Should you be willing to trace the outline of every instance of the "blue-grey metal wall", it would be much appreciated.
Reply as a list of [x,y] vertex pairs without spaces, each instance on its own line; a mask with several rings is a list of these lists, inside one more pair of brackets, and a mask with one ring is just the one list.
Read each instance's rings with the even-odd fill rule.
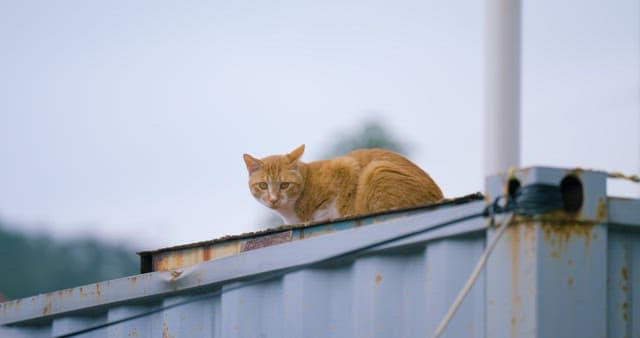
[[[452,205],[402,218],[242,253],[175,270],[154,272],[75,288],[4,303],[0,307],[0,337],[55,337],[96,325],[112,322],[154,310],[158,312],[82,334],[78,337],[430,337],[475,265],[493,234],[486,219],[480,217],[458,222],[314,267],[305,265],[403,234],[480,212],[486,207],[484,201],[471,201],[461,205]],[[444,333],[443,337],[540,337],[563,336],[598,337],[640,337],[640,201],[611,198],[604,196],[606,177],[603,173],[566,171],[560,169],[535,168],[487,181],[488,198],[505,191],[511,180],[516,179],[524,186],[538,182],[557,184],[567,175],[578,175],[584,187],[584,204],[579,214],[568,218],[559,214],[516,221],[500,241],[487,266]],[[191,299],[198,301],[163,310],[168,307]],[[268,273],[285,271],[272,279]]]

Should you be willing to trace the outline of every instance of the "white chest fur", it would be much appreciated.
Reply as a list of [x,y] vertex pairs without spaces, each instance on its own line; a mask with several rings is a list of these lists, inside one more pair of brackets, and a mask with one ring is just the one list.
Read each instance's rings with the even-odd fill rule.
[[339,216],[335,200],[332,201],[332,202],[326,205],[326,206],[315,211],[312,216],[312,221],[319,221],[338,218]]
[[[335,200],[323,207],[317,210],[313,213],[311,221],[320,221],[338,218],[340,216],[338,212]],[[288,205],[280,208],[276,210],[276,211],[286,224],[298,224],[302,222],[294,210],[293,205]]]
[[281,218],[282,218],[285,223],[283,224],[298,224],[302,222],[295,212],[293,207],[284,207],[286,208],[281,208],[277,210],[277,212]]

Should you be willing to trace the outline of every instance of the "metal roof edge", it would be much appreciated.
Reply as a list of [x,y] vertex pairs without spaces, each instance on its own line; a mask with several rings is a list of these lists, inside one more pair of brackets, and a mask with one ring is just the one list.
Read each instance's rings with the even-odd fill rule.
[[640,199],[633,199],[617,197],[609,197],[607,205],[608,223],[618,225],[622,225],[634,227],[640,229]]
[[[0,325],[13,324],[34,321],[40,322],[79,311],[95,310],[120,304],[148,303],[167,295],[177,295],[189,291],[210,292],[223,283],[249,277],[299,266],[343,253],[422,228],[434,226],[457,218],[461,215],[481,213],[485,206],[485,201],[474,201],[446,208],[439,208],[397,219],[392,219],[365,227],[355,228],[307,239],[245,252],[179,269],[154,272],[86,285],[11,301],[0,304]],[[368,250],[367,252],[374,252],[444,237],[480,231],[486,228],[486,221],[480,217],[447,226],[428,232]]]
[[137,252],[138,255],[143,256],[169,251],[186,249],[219,243],[229,242],[236,240],[252,239],[257,237],[264,236],[291,230],[310,228],[318,226],[328,225],[348,221],[362,220],[374,217],[380,216],[397,214],[414,211],[427,211],[446,206],[458,205],[474,201],[484,200],[485,196],[479,192],[455,198],[447,198],[439,202],[426,204],[418,206],[403,208],[392,209],[366,214],[342,217],[333,219],[326,221],[313,222],[280,226],[257,231],[244,233],[236,235],[228,235],[214,239],[185,244],[178,245],[152,250],[146,250]]

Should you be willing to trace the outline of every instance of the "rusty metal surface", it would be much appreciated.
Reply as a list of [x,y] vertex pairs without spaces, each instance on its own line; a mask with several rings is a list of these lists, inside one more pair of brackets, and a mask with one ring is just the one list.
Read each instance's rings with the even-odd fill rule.
[[510,181],[517,181],[519,186],[525,186],[533,184],[546,184],[560,186],[563,180],[568,177],[574,177],[582,184],[582,196],[584,196],[580,208],[574,213],[557,213],[549,215],[542,215],[539,217],[546,217],[551,216],[552,219],[562,218],[571,222],[602,223],[607,222],[607,209],[606,181],[608,176],[606,172],[591,170],[586,170],[578,168],[569,169],[538,167],[524,168],[505,175],[498,175],[487,178],[485,185],[485,190],[488,200],[491,201],[497,197],[503,195],[508,194],[509,185]]
[[[429,337],[455,297],[494,232],[483,217],[467,220],[368,250],[358,255],[320,266],[294,268],[404,233],[484,210],[485,202],[475,199],[464,203],[417,211],[402,217],[390,217],[368,225],[336,230],[321,236],[307,236],[310,229],[305,227],[305,240],[293,240],[296,229],[290,228],[264,234],[277,236],[245,245],[245,251],[195,265],[122,278],[12,301],[0,304],[0,337],[51,337],[154,310],[158,312],[85,334],[78,337],[208,337],[212,338],[277,337]],[[498,244],[482,274],[445,332],[447,337],[640,337],[640,225],[639,200],[604,198],[604,204],[586,203],[579,213],[568,215],[556,212],[538,217],[517,217]],[[527,182],[554,181],[573,171],[553,168],[531,168],[528,174],[538,177]],[[601,196],[590,196],[601,188],[600,175],[584,174],[585,198],[596,202]],[[489,195],[505,188],[508,178],[488,179]],[[224,243],[240,251],[250,236]],[[169,309],[164,307],[208,295],[206,299]],[[274,279],[262,280],[258,278],[274,271],[285,271]],[[348,221],[325,225],[335,227]],[[514,173],[520,178],[527,173]]]
[[141,273],[156,271],[164,271],[188,266],[211,260],[229,256],[245,251],[326,234],[376,223],[391,219],[405,217],[417,213],[466,203],[474,201],[483,200],[483,194],[477,193],[458,198],[445,200],[441,202],[417,207],[385,211],[366,215],[347,217],[324,222],[283,226],[256,232],[232,236],[227,236],[217,239],[155,250],[139,252],[141,259]]
[[[640,296],[634,299],[628,279],[640,282],[640,265],[633,256],[640,257],[640,215],[637,208],[640,201],[610,198],[605,195],[607,173],[574,169],[544,168],[530,168],[486,180],[488,195],[493,196],[508,192],[510,180],[518,180],[523,186],[536,183],[560,185],[566,177],[576,178],[582,187],[580,207],[573,211],[561,210],[531,217],[516,217],[515,224],[508,228],[502,241],[498,244],[486,270],[487,278],[487,337],[634,337],[640,335],[640,327],[635,323],[640,322],[640,313],[627,310],[639,307]],[[488,236],[493,236],[493,231],[489,231]]]

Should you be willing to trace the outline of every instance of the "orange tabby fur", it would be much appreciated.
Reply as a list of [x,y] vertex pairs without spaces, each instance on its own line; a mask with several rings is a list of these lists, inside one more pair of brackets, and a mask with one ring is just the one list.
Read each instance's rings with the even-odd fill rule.
[[252,195],[260,202],[278,213],[287,224],[292,224],[367,213],[391,209],[415,206],[438,201],[443,198],[442,192],[429,175],[401,155],[383,149],[360,149],[334,159],[304,163],[300,159],[304,151],[304,144],[285,155],[274,155],[259,160],[245,153],[244,160],[249,172],[249,184]]

